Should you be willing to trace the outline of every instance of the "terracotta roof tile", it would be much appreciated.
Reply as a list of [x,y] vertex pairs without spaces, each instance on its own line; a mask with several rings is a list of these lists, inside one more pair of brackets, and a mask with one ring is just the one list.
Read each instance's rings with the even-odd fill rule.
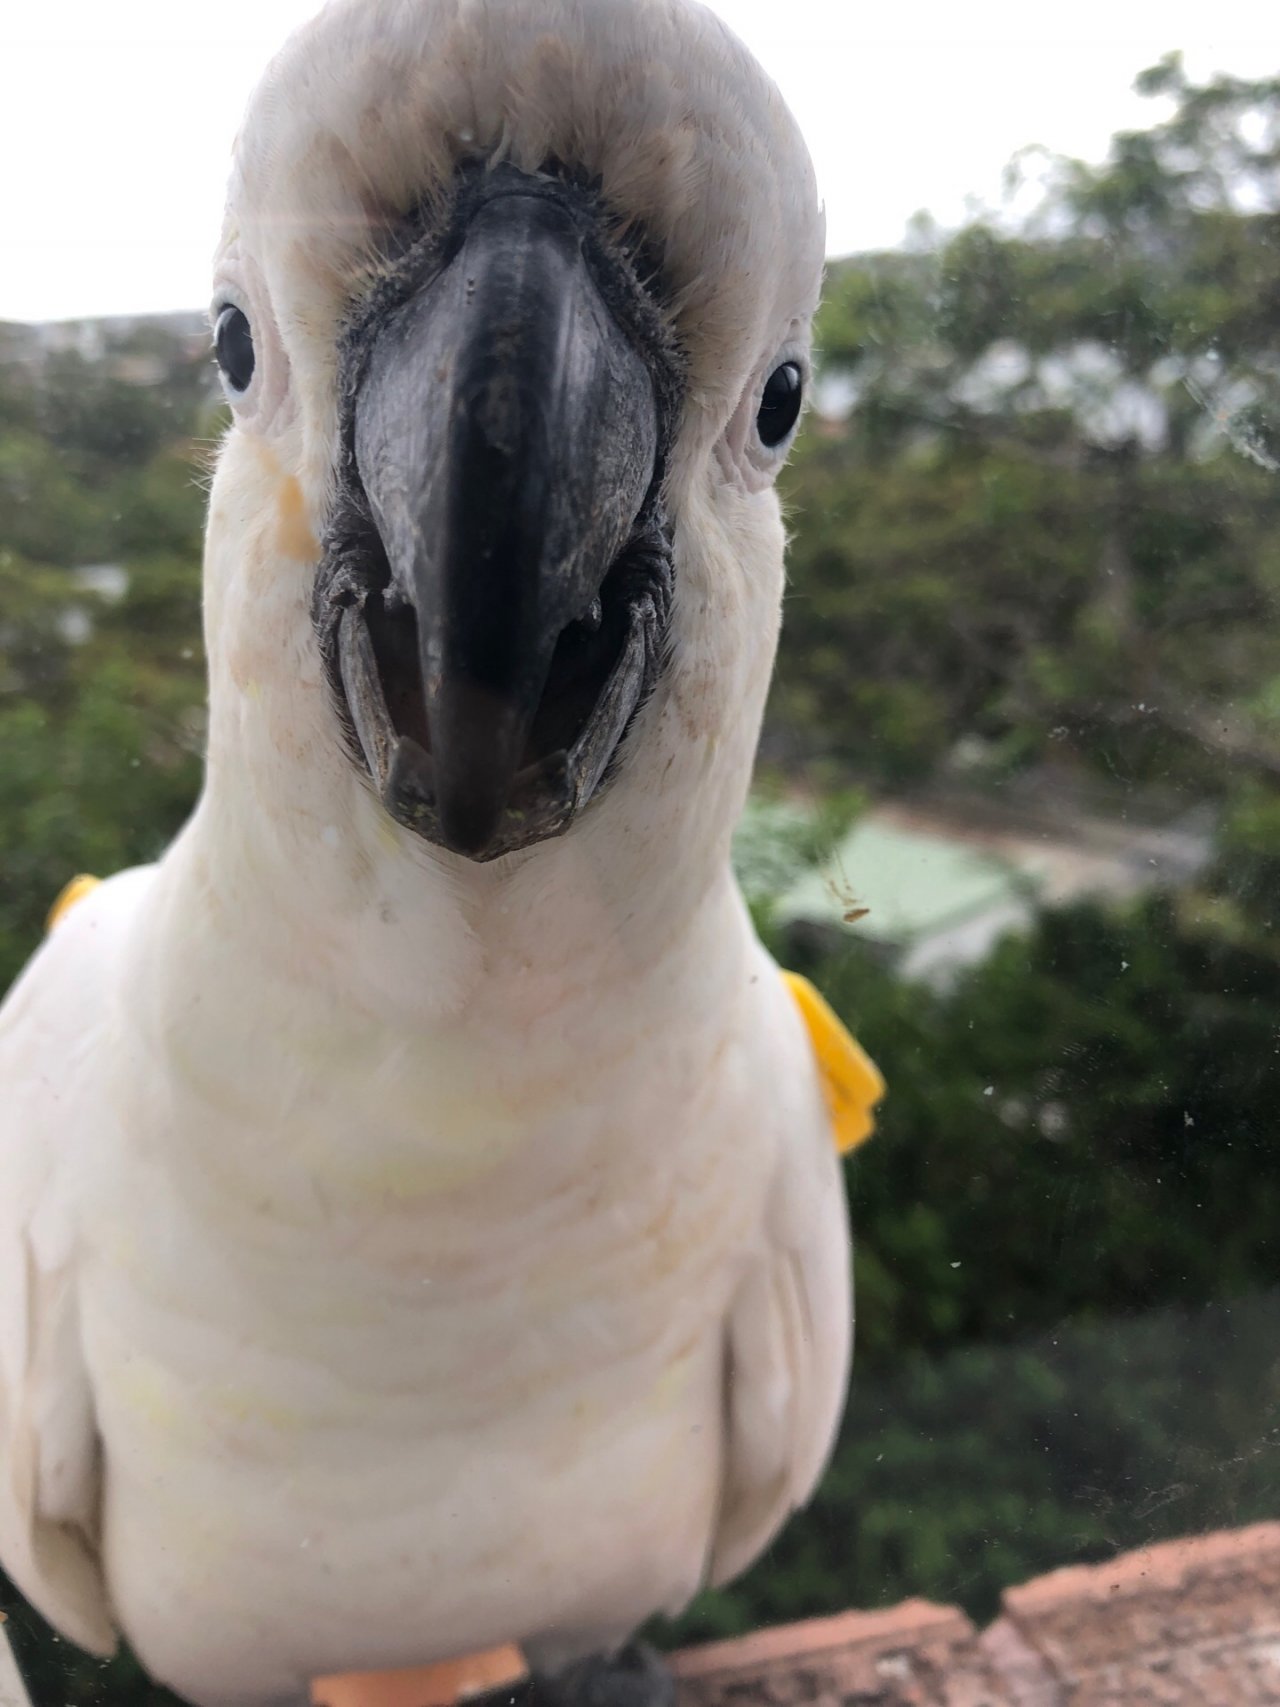
[[975,1655],[975,1628],[961,1611],[914,1598],[886,1611],[851,1613],[754,1633],[741,1639],[686,1650],[673,1658],[681,1707],[711,1707],[712,1702],[742,1707],[915,1707],[984,1707],[989,1696],[952,1696],[945,1692],[945,1680],[965,1655]]
[[1280,1702],[1280,1522],[1147,1547],[1104,1564],[1061,1569],[1004,1594],[1002,1616],[980,1636],[960,1610],[913,1599],[885,1612],[853,1613],[762,1631],[738,1640],[689,1649],[673,1658],[681,1707],[1276,1707]]
[[1006,1617],[1045,1660],[1073,1707],[1143,1707],[1185,1702],[1241,1707],[1280,1702],[1280,1522],[1167,1543],[1127,1554],[1108,1564],[1064,1569],[1007,1592],[1004,1598]]

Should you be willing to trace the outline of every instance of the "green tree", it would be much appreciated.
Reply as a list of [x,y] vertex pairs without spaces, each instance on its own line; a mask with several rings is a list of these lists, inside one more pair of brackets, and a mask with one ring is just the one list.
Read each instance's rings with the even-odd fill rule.
[[1173,114],[1148,130],[1118,135],[1103,166],[1040,157],[1043,194],[1035,217],[1016,226],[992,216],[927,249],[857,258],[833,267],[819,331],[822,376],[853,408],[807,436],[788,479],[796,533],[780,667],[771,709],[771,751],[787,754],[829,752],[869,779],[894,782],[936,770],[962,734],[982,737],[997,768],[1050,757],[1203,792],[1221,788],[1225,761],[1274,781],[1280,774],[1280,666],[1275,619],[1280,580],[1280,313],[1279,80],[1188,82],[1176,56],[1143,75],[1138,87],[1173,101]]
[[156,857],[190,809],[199,782],[204,686],[199,614],[199,554],[204,502],[198,479],[203,439],[216,423],[206,352],[163,328],[146,328],[107,340],[92,358],[74,350],[43,357],[31,338],[9,332],[7,361],[0,369],[0,839],[0,986],[6,985],[36,945],[49,904],[65,881],[79,870],[103,874]]

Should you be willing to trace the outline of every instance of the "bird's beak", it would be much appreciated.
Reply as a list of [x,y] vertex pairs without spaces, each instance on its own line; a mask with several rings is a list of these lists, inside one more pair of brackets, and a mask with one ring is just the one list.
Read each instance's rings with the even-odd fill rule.
[[453,850],[480,859],[563,829],[597,785],[653,672],[655,597],[636,601],[636,576],[619,573],[654,486],[661,434],[652,368],[606,302],[573,206],[513,175],[510,188],[479,200],[446,260],[375,323],[354,392],[350,436],[354,467],[385,557],[384,584],[345,612],[335,636],[343,688],[364,755],[389,811]]

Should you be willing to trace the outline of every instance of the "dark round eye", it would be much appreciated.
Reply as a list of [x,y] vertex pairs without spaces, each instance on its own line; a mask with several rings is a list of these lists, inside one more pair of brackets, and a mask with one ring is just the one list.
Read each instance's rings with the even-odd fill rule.
[[799,416],[803,392],[802,372],[797,362],[787,361],[776,368],[766,382],[757,414],[757,429],[762,443],[769,448],[779,446],[792,430]]
[[255,358],[251,326],[242,309],[228,304],[219,313],[215,329],[215,345],[217,360],[228,385],[233,391],[242,392],[248,388],[254,372]]

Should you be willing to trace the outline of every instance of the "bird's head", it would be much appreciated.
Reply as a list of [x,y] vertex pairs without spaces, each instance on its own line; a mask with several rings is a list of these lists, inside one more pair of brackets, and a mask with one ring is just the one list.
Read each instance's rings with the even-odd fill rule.
[[251,769],[279,807],[333,822],[338,792],[398,827],[395,838],[477,862],[592,832],[594,821],[679,838],[700,814],[712,839],[725,844],[746,788],[776,641],[784,538],[773,484],[799,416],[822,264],[824,228],[807,153],[777,91],[722,23],[689,0],[338,0],[289,43],[262,80],[239,137],[213,299],[217,353],[234,420],[213,490],[206,590],[212,693],[211,767]]

